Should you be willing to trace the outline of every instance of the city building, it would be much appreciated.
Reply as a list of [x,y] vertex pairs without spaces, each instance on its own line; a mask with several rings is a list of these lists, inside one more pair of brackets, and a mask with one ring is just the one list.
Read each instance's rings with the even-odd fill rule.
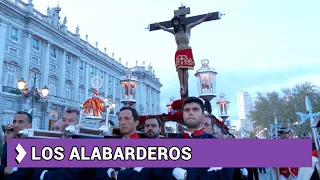
[[[80,38],[80,30],[78,26],[74,33],[69,31],[67,27],[67,19],[60,20],[59,13],[61,9],[59,6],[47,9],[47,14],[45,15],[33,8],[34,7],[31,0],[26,3],[20,0],[1,0],[0,5],[0,95],[1,100],[0,109],[0,124],[5,124],[12,123],[14,114],[18,111],[27,111],[33,108],[33,128],[38,129],[48,130],[55,121],[61,118],[62,112],[68,107],[80,107],[80,104],[93,95],[93,90],[91,81],[94,77],[99,76],[103,82],[99,92],[102,97],[106,97],[111,101],[116,103],[116,108],[111,113],[110,117],[117,125],[116,117],[117,113],[122,106],[121,101],[122,88],[120,82],[121,77],[125,75],[128,70],[131,69],[139,80],[137,88],[138,90],[136,96],[137,101],[136,106],[140,114],[155,114],[160,113],[160,89],[162,85],[159,80],[155,75],[152,66],[146,67],[144,62],[140,67],[137,62],[136,67],[129,68],[121,64],[121,59],[117,60],[114,59],[114,53],[111,58],[107,54],[105,47],[102,53],[98,47],[98,42],[93,46],[88,43],[88,34],[84,40]],[[23,96],[21,92],[17,89],[17,83],[22,77],[30,90],[34,86],[40,90],[46,85],[49,89],[49,96],[37,99],[33,105],[30,97]],[[92,127],[96,127],[99,122],[95,121],[82,121],[82,126]]]
[[241,124],[241,130],[249,133],[253,131],[253,122],[250,117],[250,113],[252,110],[252,103],[251,98],[248,92],[241,91],[238,95],[237,98],[238,108],[240,124]]

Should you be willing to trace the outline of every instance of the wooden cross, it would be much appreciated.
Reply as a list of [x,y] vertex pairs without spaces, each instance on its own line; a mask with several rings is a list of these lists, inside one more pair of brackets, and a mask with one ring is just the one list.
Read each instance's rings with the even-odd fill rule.
[[[196,16],[186,17],[186,15],[190,14],[190,7],[186,8],[186,6],[182,5],[181,5],[178,10],[175,10],[174,12],[174,16],[179,16],[182,21],[183,24],[188,25],[188,24],[196,22],[201,19],[205,17],[207,14],[198,15]],[[220,11],[212,13],[212,14],[213,15],[204,22],[216,20],[220,20],[223,15]],[[147,29],[150,31],[153,31],[160,30],[156,23],[152,23],[154,24],[150,24]],[[163,26],[168,28],[172,28],[173,27],[171,22],[170,20],[168,21],[158,23]]]

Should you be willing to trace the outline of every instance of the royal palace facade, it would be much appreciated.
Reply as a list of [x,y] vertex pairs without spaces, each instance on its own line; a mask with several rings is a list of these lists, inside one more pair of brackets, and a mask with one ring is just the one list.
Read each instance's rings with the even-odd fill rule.
[[[10,124],[16,111],[27,111],[33,108],[33,128],[38,129],[48,130],[51,124],[60,119],[63,111],[68,107],[80,107],[80,104],[93,95],[93,89],[91,83],[92,78],[98,76],[103,80],[103,84],[99,91],[101,96],[106,97],[111,101],[116,103],[116,107],[111,113],[110,118],[117,124],[116,117],[117,113],[122,106],[121,101],[122,90],[120,80],[126,73],[130,69],[139,81],[136,90],[136,102],[135,107],[140,114],[156,114],[160,113],[160,89],[162,86],[159,80],[155,75],[152,66],[146,67],[144,62],[140,66],[136,61],[136,66],[129,68],[121,64],[121,59],[115,61],[114,54],[107,56],[106,47],[102,53],[98,48],[98,42],[95,47],[88,43],[86,34],[85,39],[81,39],[79,26],[73,34],[67,28],[67,19],[61,21],[59,15],[61,9],[59,6],[47,9],[47,14],[45,15],[36,10],[30,0],[27,4],[20,0],[0,0],[0,96],[1,100],[0,107],[0,124]],[[29,97],[24,96],[17,87],[18,82],[22,77],[30,89],[34,86],[40,89],[46,85],[49,89],[49,94],[46,98],[42,98],[34,101],[33,106]],[[97,127],[99,122],[93,121],[85,121],[83,125],[89,127]]]

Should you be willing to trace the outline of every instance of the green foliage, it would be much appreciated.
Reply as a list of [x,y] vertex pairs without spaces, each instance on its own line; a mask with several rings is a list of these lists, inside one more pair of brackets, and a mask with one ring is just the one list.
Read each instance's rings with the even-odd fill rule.
[[293,124],[300,121],[299,116],[294,113],[299,112],[307,113],[305,103],[305,96],[308,96],[310,100],[313,107],[313,112],[320,112],[320,89],[314,85],[308,82],[303,84],[299,84],[292,88],[282,89],[282,92],[272,92],[264,93],[258,92],[256,100],[254,102],[254,109],[251,113],[251,117],[254,122],[255,128],[269,128],[270,124],[274,124],[275,115],[277,117],[279,125],[286,126],[290,127],[301,133],[304,133],[310,129],[310,121],[306,122],[299,127],[294,126]]
[[251,132],[249,136],[250,139],[254,139],[256,137],[254,132]]

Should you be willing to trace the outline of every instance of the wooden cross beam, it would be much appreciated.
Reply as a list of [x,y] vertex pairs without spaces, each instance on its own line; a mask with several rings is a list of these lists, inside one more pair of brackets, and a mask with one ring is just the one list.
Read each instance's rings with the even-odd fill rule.
[[[196,22],[201,19],[205,17],[207,14],[198,15],[196,16],[186,17],[187,14],[190,14],[190,10],[189,6],[187,9],[186,7],[182,5],[179,9],[174,11],[174,16],[179,16],[183,23],[183,24],[187,25],[191,23]],[[211,17],[204,21],[205,22],[216,20],[220,20],[223,15],[222,13],[218,11],[219,12],[214,12]],[[153,31],[160,30],[160,27],[157,26],[157,23],[152,23],[154,24],[150,24],[147,29],[150,31]],[[171,22],[170,20],[168,21],[158,23],[163,26],[168,28],[172,28],[173,27]]]

